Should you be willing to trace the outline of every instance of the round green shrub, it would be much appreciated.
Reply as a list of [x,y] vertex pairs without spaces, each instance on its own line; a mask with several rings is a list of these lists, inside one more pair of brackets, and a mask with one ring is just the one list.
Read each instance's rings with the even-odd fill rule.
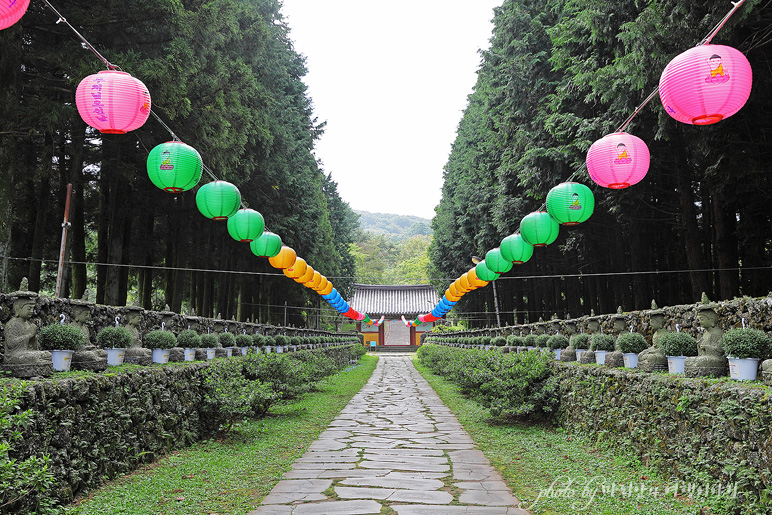
[[283,347],[289,345],[289,341],[290,341],[288,337],[284,335],[278,335],[274,337],[275,345]]
[[127,348],[131,345],[132,338],[131,334],[125,327],[120,326],[116,327],[106,327],[99,332],[97,336],[97,343],[100,348]]
[[537,336],[534,334],[529,334],[523,338],[526,346],[530,347],[534,347],[537,346],[536,340]]
[[623,333],[617,337],[617,347],[624,353],[633,353],[638,354],[647,348],[648,344],[644,336],[638,333]]
[[235,346],[240,347],[248,347],[252,346],[252,340],[251,336],[244,334],[240,334],[235,337]]
[[591,343],[591,350],[596,351],[614,351],[615,344],[613,336],[605,334],[597,333],[592,336],[590,341]]
[[684,332],[665,332],[660,335],[657,342],[659,349],[667,356],[698,356],[698,349],[697,340],[689,334]]
[[217,335],[213,334],[206,334],[201,336],[201,344],[202,348],[216,348],[218,343]]
[[39,333],[38,340],[40,347],[45,350],[76,350],[82,346],[85,342],[85,337],[79,328],[71,325],[53,324],[42,328]]
[[256,334],[252,336],[253,345],[260,348],[264,347],[266,345],[264,336],[260,334]]
[[766,358],[770,347],[770,341],[769,337],[765,332],[755,329],[731,329],[724,334],[722,344],[728,356],[735,358],[756,358],[761,359]]
[[481,336],[480,339],[480,345],[487,346],[487,345],[491,345],[491,340],[492,340],[490,336]]
[[567,337],[561,334],[556,334],[551,336],[550,336],[547,343],[549,348],[554,350],[557,349],[566,349],[569,345],[569,341]]
[[201,347],[201,338],[195,331],[191,330],[183,330],[177,337],[177,346],[185,348],[197,348]]
[[301,338],[297,336],[294,336],[290,338],[290,345],[292,345],[297,346],[302,345],[302,340]]
[[235,336],[231,333],[224,332],[219,334],[218,339],[220,345],[224,348],[233,347],[235,344]]
[[267,336],[263,336],[264,345],[267,346],[272,347],[277,345],[276,341],[273,336],[269,336],[265,335]]
[[514,335],[511,335],[507,337],[507,345],[511,347],[525,346],[525,342],[523,337]]
[[536,337],[536,346],[540,348],[547,348],[550,335],[546,334],[542,334],[537,336]]
[[176,346],[177,340],[172,332],[163,330],[155,330],[146,334],[144,338],[144,346],[151,349],[170,349]]
[[505,346],[507,343],[506,337],[498,336],[491,339],[491,345],[498,346],[496,347],[501,347]]
[[573,335],[570,339],[570,345],[575,349],[588,349],[590,344],[590,335],[585,333],[582,333]]

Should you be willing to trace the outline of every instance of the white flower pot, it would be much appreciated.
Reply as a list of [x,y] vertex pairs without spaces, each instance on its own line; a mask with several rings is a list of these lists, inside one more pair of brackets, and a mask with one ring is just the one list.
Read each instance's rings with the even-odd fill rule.
[[638,360],[638,353],[623,353],[624,364],[626,368],[637,368]]
[[152,363],[168,363],[169,359],[170,349],[152,349]]
[[527,349],[528,351],[532,351],[533,350],[537,348],[534,346],[528,346]]
[[577,361],[580,361],[581,359],[582,353],[586,352],[588,350],[586,349],[576,349],[576,357]]
[[184,351],[184,360],[187,361],[195,361],[196,349],[194,348],[185,348]]
[[207,360],[211,360],[215,359],[216,353],[216,349],[214,348],[208,348],[206,349],[207,353]]
[[609,351],[603,351],[597,350],[599,351],[595,351],[595,354],[596,364],[605,364],[605,360],[607,352]]
[[730,376],[732,379],[744,381],[744,380],[755,381],[757,377],[758,365],[758,358],[734,358],[728,356]]
[[554,349],[555,359],[556,360],[560,360],[562,351],[562,349]]
[[249,347],[244,347],[241,349],[241,353],[244,357],[246,355],[249,349]]
[[276,347],[276,353],[282,353],[284,352],[283,347],[279,346],[280,347]]
[[227,356],[228,357],[232,357],[233,355],[233,348],[226,348]]
[[107,359],[108,365],[113,366],[119,366],[123,365],[125,356],[126,348],[109,348],[105,349],[107,353]]
[[684,367],[686,356],[667,356],[668,366],[668,372],[671,374],[684,374]]
[[52,356],[53,368],[56,371],[63,371],[65,372],[70,370],[73,355],[75,351],[73,350],[55,350],[51,351]]

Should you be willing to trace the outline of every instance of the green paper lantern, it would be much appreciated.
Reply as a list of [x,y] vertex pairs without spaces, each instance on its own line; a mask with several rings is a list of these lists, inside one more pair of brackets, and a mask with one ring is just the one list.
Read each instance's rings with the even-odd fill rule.
[[500,275],[489,268],[484,260],[476,264],[475,271],[478,279],[489,282],[496,280]]
[[277,256],[282,248],[282,240],[278,235],[271,232],[266,231],[259,237],[250,243],[250,249],[256,256],[269,258]]
[[197,185],[201,178],[203,165],[201,157],[197,150],[179,141],[170,141],[159,145],[152,149],[147,160],[147,169],[148,177],[155,186],[165,191],[173,193],[179,193],[190,189]]
[[504,258],[500,249],[496,248],[491,250],[486,253],[484,261],[485,261],[486,265],[491,271],[501,274],[505,273],[511,270],[513,265],[512,261]]
[[234,215],[239,209],[241,200],[238,188],[234,185],[225,181],[213,181],[202,186],[197,193],[196,198],[196,203],[199,210],[204,216],[211,219],[220,221],[225,220]]
[[228,218],[227,227],[229,234],[236,240],[242,242],[250,242],[260,237],[263,232],[265,226],[263,216],[257,211],[250,209],[240,209],[232,216]]
[[563,225],[570,226],[577,225],[587,220],[592,215],[595,205],[594,195],[588,187],[582,184],[574,182],[566,182],[558,185],[551,189],[547,195],[546,204],[548,213],[559,223]]
[[545,211],[538,211],[529,214],[521,220],[520,227],[520,232],[524,240],[535,247],[544,247],[554,242],[557,238],[559,231],[559,224]]
[[526,242],[520,234],[513,234],[503,239],[500,245],[500,250],[503,257],[515,264],[523,264],[531,259],[534,251],[534,246]]

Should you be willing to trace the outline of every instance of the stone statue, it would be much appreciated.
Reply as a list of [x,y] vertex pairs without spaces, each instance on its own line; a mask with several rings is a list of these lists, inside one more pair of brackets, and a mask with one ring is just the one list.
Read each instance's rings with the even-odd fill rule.
[[136,306],[126,306],[126,328],[132,336],[132,340],[129,347],[126,351],[124,363],[131,364],[136,364],[148,366],[152,364],[152,350],[148,349],[142,347],[142,340],[139,328],[142,318],[143,308]]
[[[595,316],[594,311],[595,310],[591,310],[591,316],[587,320],[588,333],[592,336],[594,334],[600,332],[600,322],[599,317]],[[589,348],[587,351],[583,352],[580,358],[580,363],[585,364],[591,364],[596,363],[596,359],[595,352]]]
[[[571,362],[573,361],[577,361],[577,355],[576,350],[571,343],[569,347],[561,352],[561,361]],[[564,325],[566,336],[570,339],[572,335],[576,334],[576,320],[570,319],[564,322]]]
[[[698,341],[698,356],[685,359],[684,369],[686,377],[722,377],[728,374],[728,365],[722,344],[723,330],[717,327],[718,315],[715,310],[718,305],[714,303],[706,303],[699,306],[697,315],[700,323],[706,331]],[[708,299],[703,293],[703,301]]]
[[41,351],[38,346],[37,337],[38,329],[36,325],[30,321],[36,304],[37,293],[28,291],[28,283],[26,277],[21,282],[20,290],[11,294],[15,299],[13,303],[13,311],[14,315],[5,325],[4,332],[5,342],[3,370],[10,372],[14,377],[27,378],[38,376],[48,376],[53,374],[53,365],[50,351]]
[[638,366],[641,370],[648,372],[667,371],[668,369],[667,359],[658,346],[658,341],[662,334],[668,331],[664,330],[665,320],[665,316],[664,311],[656,308],[656,303],[652,300],[652,305],[653,309],[649,312],[651,326],[654,331],[652,338],[652,346],[639,353]]
[[[622,352],[618,350],[614,350],[613,352],[609,352],[606,356],[605,361],[606,366],[614,368],[620,367],[624,367],[624,356]],[[621,305],[617,310],[617,314],[613,316],[612,321],[614,330],[617,336],[628,330],[626,326],[626,322],[625,317],[622,313]]]
[[762,362],[762,378],[765,384],[772,386],[772,359],[768,359]]
[[72,300],[71,304],[73,307],[73,320],[72,325],[79,328],[85,337],[83,346],[76,350],[72,358],[71,367],[75,370],[81,370],[102,371],[107,369],[107,353],[104,349],[99,349],[92,344],[90,331],[87,324],[91,315],[90,303],[80,300]]

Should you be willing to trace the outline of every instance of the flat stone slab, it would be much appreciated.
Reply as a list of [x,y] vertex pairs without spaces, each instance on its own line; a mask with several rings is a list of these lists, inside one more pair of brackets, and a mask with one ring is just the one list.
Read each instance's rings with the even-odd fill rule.
[[517,507],[490,507],[468,506],[422,505],[398,505],[394,504],[390,506],[399,515],[530,515],[530,512]]
[[384,477],[382,478],[350,478],[340,481],[339,484],[351,486],[366,486],[382,488],[407,489],[410,490],[437,490],[443,487],[444,483],[436,479],[418,479],[414,478],[408,479],[391,479]]
[[382,508],[381,504],[371,500],[357,500],[353,501],[335,501],[297,505],[291,513],[293,515],[358,515],[379,514]]

